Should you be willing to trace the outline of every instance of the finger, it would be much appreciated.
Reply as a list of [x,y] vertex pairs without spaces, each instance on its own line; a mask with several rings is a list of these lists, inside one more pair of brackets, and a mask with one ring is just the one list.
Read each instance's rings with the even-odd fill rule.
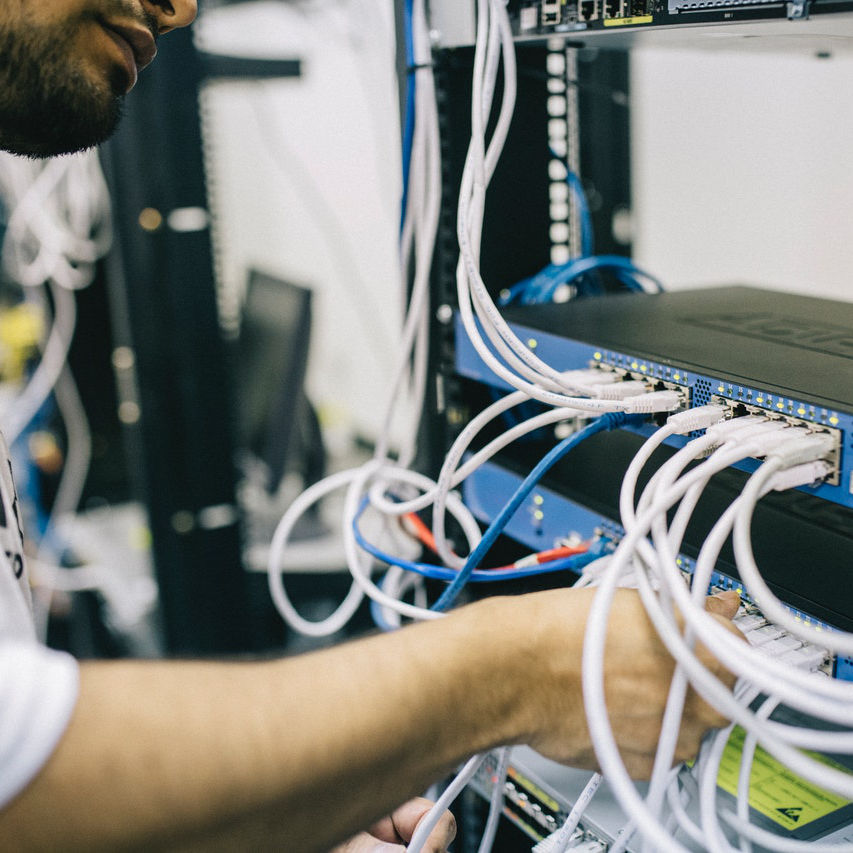
[[381,841],[389,842],[399,844],[403,840],[396,830],[394,823],[390,815],[384,817],[370,827],[368,831],[370,835]]
[[404,845],[383,841],[363,831],[335,849],[330,853],[405,853],[405,849]]
[[732,620],[737,613],[740,603],[740,594],[735,590],[727,590],[705,598],[705,609],[709,612],[714,613]]
[[[432,807],[433,803],[423,798],[416,798],[400,806],[391,816],[396,831],[401,839],[407,842],[411,839],[420,821],[425,817]],[[448,846],[456,836],[456,822],[454,816],[449,812],[445,812],[431,833],[423,849],[425,853],[445,853]]]

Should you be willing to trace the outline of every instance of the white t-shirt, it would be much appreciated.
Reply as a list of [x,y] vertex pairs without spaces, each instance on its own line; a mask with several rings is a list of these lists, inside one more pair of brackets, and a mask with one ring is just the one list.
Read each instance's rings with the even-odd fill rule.
[[12,476],[11,462],[5,441],[0,434],[0,574],[0,809],[20,792],[36,775],[53,751],[65,730],[76,702],[78,690],[78,667],[72,656],[47,649],[38,642],[33,621],[30,587],[23,555],[23,541],[17,497]]

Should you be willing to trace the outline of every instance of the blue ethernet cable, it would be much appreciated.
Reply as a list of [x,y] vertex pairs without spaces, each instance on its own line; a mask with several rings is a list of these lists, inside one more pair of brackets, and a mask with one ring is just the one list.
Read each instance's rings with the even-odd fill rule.
[[589,290],[589,286],[580,286],[579,280],[590,272],[600,269],[605,269],[614,273],[627,289],[638,292],[646,292],[639,279],[647,279],[659,293],[665,289],[659,279],[636,265],[628,258],[618,255],[602,255],[600,256],[584,256],[573,259],[562,265],[551,264],[535,275],[516,284],[509,288],[501,303],[519,302],[523,304],[538,304],[550,302],[553,298],[555,291],[562,285],[578,282],[580,291]]
[[[497,582],[525,578],[563,571],[571,571],[580,575],[586,566],[600,558],[607,550],[603,543],[586,552],[547,562],[534,567],[509,570],[474,570],[469,582]],[[387,563],[398,566],[428,578],[445,581],[452,581],[458,575],[458,571],[433,565],[408,561],[386,554],[360,538],[361,534],[357,532],[356,537],[362,547],[374,556]],[[396,630],[382,617],[382,604],[372,599],[370,607],[373,622],[383,631]],[[383,589],[384,578],[378,582],[379,589]]]
[[500,301],[502,305],[518,302],[522,304],[540,304],[552,301],[555,292],[560,286],[574,283],[580,295],[598,295],[602,290],[596,283],[596,277],[587,274],[599,270],[608,270],[630,291],[645,292],[641,279],[650,282],[657,292],[663,292],[664,288],[660,280],[637,266],[628,258],[618,255],[594,256],[594,238],[591,214],[587,198],[579,177],[569,170],[566,180],[578,202],[579,214],[581,225],[581,255],[563,264],[550,264],[534,275],[523,280],[510,287]]
[[[553,560],[533,566],[501,569],[473,570],[469,578],[470,582],[486,583],[513,580],[560,571],[579,569],[601,556],[601,549],[591,547],[590,551]],[[365,538],[360,529],[358,522],[370,499],[364,498],[353,521],[353,530],[355,538],[360,547],[377,559],[390,565],[394,565],[428,578],[442,581],[451,582],[458,576],[459,570],[405,559],[386,553]]]
[[408,200],[408,187],[414,134],[415,116],[416,82],[413,35],[413,0],[406,0],[404,7],[404,21],[406,65],[406,91],[402,159],[402,189],[401,212],[401,230],[405,219]]
[[476,548],[471,552],[462,568],[454,579],[431,608],[436,611],[445,611],[453,604],[467,583],[472,573],[492,546],[511,518],[541,479],[553,465],[579,444],[594,434],[631,424],[640,424],[646,419],[646,415],[630,415],[620,412],[613,412],[604,415],[562,441],[546,454],[527,476],[501,511],[490,524]]
[[566,179],[567,183],[577,199],[581,224],[581,252],[583,256],[590,256],[594,254],[594,232],[591,213],[586,194],[580,179],[574,172],[569,171]]
[[589,272],[599,269],[606,269],[614,271],[619,278],[632,290],[642,292],[644,289],[638,278],[644,278],[651,282],[660,293],[664,290],[662,283],[654,276],[638,267],[628,258],[618,255],[602,255],[576,258],[561,267],[552,275],[538,301],[550,301],[554,292],[560,285],[569,283],[573,280]]

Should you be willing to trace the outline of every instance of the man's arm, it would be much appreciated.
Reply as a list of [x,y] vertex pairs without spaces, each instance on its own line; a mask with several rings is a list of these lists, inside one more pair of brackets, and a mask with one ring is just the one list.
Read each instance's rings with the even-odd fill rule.
[[[529,743],[577,767],[595,765],[584,720],[579,673],[583,630],[592,590],[563,590],[511,598],[495,598],[459,610],[443,619],[296,658],[264,663],[110,662],[83,664],[80,699],[67,733],[42,773],[0,816],[0,838],[15,838],[18,849],[59,847],[64,850],[130,847],[208,850],[276,847],[301,852],[326,850],[427,787],[472,753],[505,743]],[[621,590],[615,600],[606,666],[609,708],[616,732],[637,776],[649,774],[673,663],[654,634],[635,593]],[[703,729],[722,722],[706,705],[688,702],[681,746],[682,755],[694,750]]]

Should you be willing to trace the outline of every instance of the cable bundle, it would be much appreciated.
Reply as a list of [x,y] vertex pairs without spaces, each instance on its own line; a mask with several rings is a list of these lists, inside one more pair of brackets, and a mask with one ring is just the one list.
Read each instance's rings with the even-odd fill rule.
[[[436,619],[455,599],[512,513],[509,508],[485,536],[453,490],[484,462],[508,444],[544,426],[614,412],[629,417],[676,409],[683,403],[677,391],[650,392],[646,386],[620,382],[625,394],[613,394],[602,371],[559,371],[539,361],[509,330],[488,294],[477,269],[485,187],[492,174],[505,139],[514,104],[515,82],[514,47],[505,6],[493,0],[482,0],[479,7],[478,44],[475,59],[472,123],[474,131],[462,183],[458,216],[461,254],[457,278],[463,307],[461,313],[471,319],[469,333],[477,336],[491,360],[496,361],[480,338],[474,311],[491,338],[499,338],[508,363],[518,366],[529,382],[497,362],[520,389],[491,405],[467,425],[449,451],[436,482],[408,469],[416,451],[414,433],[405,441],[396,461],[391,458],[388,443],[391,422],[407,383],[418,406],[423,399],[426,379],[427,301],[430,268],[438,220],[440,177],[437,114],[430,59],[429,30],[422,1],[414,0],[411,6],[411,73],[417,79],[405,212],[401,240],[401,269],[415,271],[405,326],[404,345],[391,393],[383,431],[369,464],[335,474],[306,490],[285,513],[273,537],[268,564],[270,591],[278,610],[292,628],[310,636],[325,636],[343,628],[367,594],[377,606],[375,610],[384,625],[399,625],[399,617]],[[296,520],[312,505],[337,489],[348,488],[342,528],[348,566],[354,580],[346,599],[332,616],[315,624],[296,613],[284,589],[280,559]],[[365,511],[382,523],[378,536],[392,542],[400,540],[397,519],[428,508],[432,510],[432,542],[442,566],[429,566],[395,558],[378,542],[364,535],[359,522]],[[447,579],[452,585],[431,609],[400,601],[401,568]],[[493,420],[533,397],[549,404],[548,409],[518,423],[469,458],[462,459],[477,436]],[[486,149],[483,127],[489,122],[501,62],[503,66],[504,93],[494,131]],[[456,554],[446,534],[446,513],[453,515],[467,541],[469,557]],[[614,421],[602,421],[554,451],[553,461],[592,432],[612,427]],[[374,556],[394,566],[381,587],[372,581]],[[543,460],[524,487],[528,492],[553,462]],[[538,565],[515,567],[517,577],[546,570]],[[521,363],[512,348],[522,351],[537,370]],[[423,601],[419,580],[409,580],[404,587],[414,586]],[[567,567],[556,562],[549,571]],[[511,499],[516,508],[523,496]],[[561,393],[571,388],[577,396]]]
[[[680,851],[691,850],[672,836],[680,829],[692,844],[711,851],[750,851],[753,840],[775,850],[850,850],[850,845],[818,845],[785,839],[749,823],[749,777],[756,744],[807,781],[847,798],[853,796],[853,775],[806,755],[805,749],[853,753],[853,685],[827,678],[819,669],[828,653],[850,653],[853,636],[840,631],[817,633],[792,616],[767,588],[752,556],[749,525],[756,502],[769,490],[810,484],[829,475],[830,467],[824,460],[833,447],[830,436],[762,418],[739,418],[707,427],[704,435],[690,442],[657,471],[635,505],[634,490],[638,473],[658,445],[668,436],[697,428],[694,414],[692,422],[679,424],[679,414],[647,441],[633,462],[623,483],[621,510],[625,535],[600,579],[600,588],[589,615],[583,659],[584,698],[591,735],[606,779],[641,834],[645,850]],[[677,662],[649,793],[642,798],[627,774],[607,719],[603,680],[603,652],[608,614],[619,579],[626,570],[635,573],[644,605],[661,638]],[[692,785],[685,787],[685,773],[670,772],[688,686],[746,732],[735,812],[717,802],[717,775],[732,725],[714,735],[689,775]],[[779,646],[745,644],[705,611],[704,602],[719,551],[733,528],[736,560],[745,591],[773,624],[773,636],[792,638]],[[737,499],[722,515],[701,548],[689,590],[676,559],[687,523],[712,474],[749,456],[766,459]],[[795,726],[769,719],[774,709],[781,704],[841,729],[837,731]],[[695,653],[696,638],[740,680],[731,692]],[[693,786],[698,790],[699,824],[688,816],[683,803]],[[740,617],[747,639],[766,619]],[[688,464],[710,451],[709,458],[685,473]],[[720,823],[719,814],[738,843],[734,847]],[[706,407],[709,422],[722,413]],[[667,511],[676,507],[675,515],[667,522]]]
[[[91,152],[39,162],[8,156],[0,157],[0,191],[10,211],[2,249],[3,269],[12,281],[24,287],[24,298],[35,304],[44,316],[53,316],[49,332],[42,342],[39,363],[25,385],[0,412],[0,424],[10,446],[23,433],[53,392],[65,425],[67,446],[62,474],[41,544],[46,545],[57,518],[76,509],[89,467],[91,443],[88,423],[75,383],[66,362],[76,323],[75,291],[89,285],[95,276],[95,263],[107,253],[112,243],[111,207],[108,191],[96,152]],[[36,572],[36,581],[54,578],[54,571]],[[41,549],[35,565],[53,562]]]

